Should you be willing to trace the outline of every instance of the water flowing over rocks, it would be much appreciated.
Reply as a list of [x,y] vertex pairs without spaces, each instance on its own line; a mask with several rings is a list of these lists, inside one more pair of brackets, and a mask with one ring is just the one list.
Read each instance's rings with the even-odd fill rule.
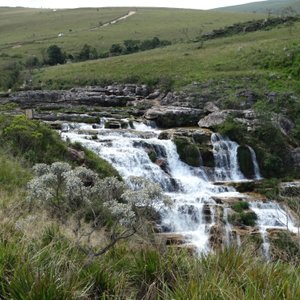
[[[270,231],[274,230],[278,231],[288,229],[295,234],[296,222],[283,207],[258,195],[252,193],[255,189],[255,185],[261,178],[260,170],[255,151],[248,144],[241,145],[213,131],[229,117],[238,123],[246,126],[251,133],[259,124],[259,118],[251,107],[256,101],[257,95],[248,90],[238,91],[240,109],[223,109],[219,91],[213,91],[202,85],[202,92],[190,92],[186,91],[165,93],[144,85],[128,84],[103,87],[74,88],[66,91],[23,91],[1,97],[0,104],[14,103],[22,109],[34,109],[33,118],[46,121],[59,131],[63,138],[81,143],[113,165],[119,172],[125,181],[130,185],[130,176],[140,176],[160,184],[166,194],[171,197],[173,204],[172,208],[164,207],[161,203],[157,203],[157,229],[167,244],[178,247],[187,247],[193,252],[205,253],[234,245],[238,246],[250,236],[261,237],[262,244],[258,246],[268,259]],[[299,194],[299,182],[281,184],[280,194],[285,197],[294,197]],[[285,135],[289,136],[294,125],[284,117],[276,116],[276,124]],[[300,167],[300,149],[294,146],[289,148],[290,158],[296,167]],[[68,153],[73,160],[85,162],[84,152],[69,148]],[[241,212],[236,212],[235,207],[247,201],[250,207]],[[257,220],[253,220],[253,212],[256,212]],[[289,225],[285,224],[288,216]]]
[[[255,194],[244,194],[239,192],[234,188],[242,184],[253,186],[254,182],[246,178],[239,169],[236,151],[239,145],[206,129],[188,128],[175,128],[162,131],[149,127],[142,123],[132,122],[132,128],[124,129],[111,129],[84,124],[70,124],[69,130],[61,133],[63,137],[81,143],[112,164],[119,172],[125,181],[130,185],[130,176],[141,176],[156,183],[160,184],[166,194],[171,197],[173,204],[170,208],[160,203],[156,203],[159,216],[155,218],[161,238],[171,247],[186,247],[193,253],[205,253],[234,245],[239,245],[250,236],[260,236],[263,242],[260,246],[261,252],[267,257],[268,253],[269,231],[273,229],[296,231],[293,218],[289,217],[289,224],[286,223],[288,212],[277,204],[261,198]],[[176,139],[184,139],[193,144],[201,143],[213,149],[214,167],[209,168],[202,166],[191,166],[182,161],[176,145]],[[235,207],[247,201],[250,206],[242,213],[235,212]],[[254,211],[258,217],[256,222],[252,220]]]

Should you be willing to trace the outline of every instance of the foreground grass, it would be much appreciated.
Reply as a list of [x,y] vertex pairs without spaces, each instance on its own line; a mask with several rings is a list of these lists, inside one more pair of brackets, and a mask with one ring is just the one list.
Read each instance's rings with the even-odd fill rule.
[[144,244],[140,245],[132,241],[119,245],[105,255],[87,264],[87,258],[80,253],[72,241],[66,238],[63,233],[55,224],[39,227],[34,236],[28,234],[38,216],[30,216],[20,218],[15,224],[12,220],[6,223],[1,222],[0,239],[0,279],[1,283],[0,294],[3,298],[20,299],[133,299],[300,299],[300,267],[281,263],[266,263],[252,256],[251,253],[233,249],[214,255],[203,257],[194,257],[184,251],[174,251]]

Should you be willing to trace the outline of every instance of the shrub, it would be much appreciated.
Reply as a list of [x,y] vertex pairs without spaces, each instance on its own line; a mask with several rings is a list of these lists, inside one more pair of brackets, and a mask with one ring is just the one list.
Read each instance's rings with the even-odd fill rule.
[[52,162],[59,159],[65,159],[67,152],[67,148],[56,132],[52,131],[45,125],[39,122],[29,120],[24,116],[18,116],[6,120],[7,124],[2,123],[3,129],[1,137],[2,141],[8,145],[14,155],[23,155],[26,159],[32,163],[43,162]]
[[232,209],[237,212],[240,213],[241,213],[245,210],[249,209],[249,203],[244,201],[239,201],[241,202],[238,202],[234,204],[233,203]]
[[47,51],[47,56],[46,63],[50,65],[64,64],[66,59],[65,55],[62,51],[61,48],[56,45],[52,45],[48,47],[46,53]]
[[[40,206],[44,208],[61,221],[66,222],[69,218],[74,218],[75,224],[72,229],[78,244],[81,244],[82,240],[86,238],[88,244],[93,233],[101,228],[105,225],[109,225],[111,232],[110,236],[111,238],[110,242],[105,246],[99,245],[100,249],[95,250],[90,247],[81,246],[82,251],[91,257],[95,257],[104,254],[120,240],[128,238],[137,232],[139,228],[145,225],[145,218],[149,208],[161,201],[167,203],[169,201],[168,197],[164,196],[161,187],[158,185],[140,178],[131,178],[131,185],[132,189],[130,189],[122,182],[113,177],[109,177],[104,179],[99,179],[96,173],[91,170],[84,167],[79,167],[72,169],[69,164],[62,162],[56,162],[50,165],[44,164],[36,164],[33,169],[36,176],[28,183],[28,195],[27,199],[31,206],[36,205]],[[84,221],[89,223],[89,226],[82,226]]]
[[255,226],[255,223],[257,219],[257,214],[256,216],[255,212],[242,212],[240,213],[236,213],[230,216],[229,219],[232,224],[236,226],[243,226],[241,225],[250,226]]

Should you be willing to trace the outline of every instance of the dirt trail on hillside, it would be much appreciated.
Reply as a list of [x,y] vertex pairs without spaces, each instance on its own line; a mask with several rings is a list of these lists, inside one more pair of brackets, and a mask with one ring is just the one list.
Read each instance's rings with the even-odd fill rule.
[[97,27],[90,29],[91,31],[96,30],[102,27],[107,27],[107,26],[115,24],[119,22],[120,21],[124,20],[133,15],[136,14],[136,11],[129,11],[128,14],[127,14],[123,16],[108,22],[98,27]]

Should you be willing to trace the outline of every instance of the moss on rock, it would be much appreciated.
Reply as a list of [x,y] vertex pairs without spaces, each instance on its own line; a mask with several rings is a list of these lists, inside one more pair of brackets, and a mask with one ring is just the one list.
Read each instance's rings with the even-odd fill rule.
[[184,138],[176,138],[175,137],[174,142],[176,145],[178,154],[179,154],[180,159],[189,165],[194,167],[198,167],[200,166],[202,161],[201,157],[201,153],[196,145],[191,143],[188,139]]
[[252,178],[254,175],[254,168],[251,153],[248,147],[246,146],[240,146],[239,148],[238,146],[237,158],[238,156],[238,161],[240,168],[241,172],[248,178]]

